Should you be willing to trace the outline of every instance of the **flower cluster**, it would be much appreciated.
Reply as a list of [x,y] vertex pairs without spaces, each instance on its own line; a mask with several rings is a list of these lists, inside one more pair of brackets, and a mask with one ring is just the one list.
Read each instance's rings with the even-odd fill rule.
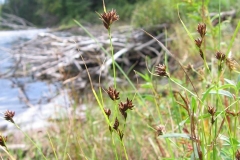
[[119,92],[116,91],[118,90],[111,88],[113,87],[109,87],[109,90],[108,88],[107,92],[110,98],[114,101],[119,99]]
[[13,123],[14,123],[13,118],[15,114],[15,113],[16,112],[7,110],[4,115],[4,119]]
[[2,137],[4,136],[0,135],[0,145],[4,147],[6,147],[6,143],[5,142],[7,141],[7,137]]
[[[126,122],[127,114],[127,110],[132,110],[134,106],[132,102],[133,101],[127,98],[126,102],[125,103],[121,101],[118,105],[118,108],[120,112],[123,116]],[[114,129],[118,134],[120,139],[122,140],[123,136],[124,136],[123,131],[119,128],[120,124],[119,119],[118,121],[118,117],[115,117],[115,120],[113,126],[109,125],[109,129],[111,133],[113,130]],[[115,89],[112,88],[114,87],[108,87],[110,88],[106,91],[110,98],[114,101],[115,101],[120,99],[119,94],[119,92]],[[106,108],[105,107],[104,112],[107,116],[109,120],[111,114],[111,110]]]
[[126,112],[129,108],[131,111],[134,106],[132,103],[132,100],[129,100],[127,97],[127,102],[126,103],[120,102],[119,106],[119,110],[126,120],[127,116],[127,113]]
[[206,24],[198,24],[197,31],[199,34],[201,38],[199,38],[195,39],[195,43],[196,45],[199,49],[199,53],[202,59],[204,59],[204,55],[201,47],[205,36],[206,34]]
[[157,75],[162,76],[164,76],[169,77],[168,73],[166,71],[166,66],[164,64],[160,64],[156,66],[156,70],[155,70],[157,74]]
[[206,24],[198,24],[197,30],[201,37],[201,38],[205,38],[204,37],[206,34]]
[[224,61],[226,56],[224,55],[226,54],[224,54],[219,51],[218,51],[215,56],[216,58],[217,59],[222,62],[223,61]]
[[111,9],[113,10],[106,12],[102,13],[104,14],[99,14],[100,20],[102,20],[103,24],[106,29],[110,29],[111,24],[115,21],[119,20],[119,16],[117,15],[116,10]]

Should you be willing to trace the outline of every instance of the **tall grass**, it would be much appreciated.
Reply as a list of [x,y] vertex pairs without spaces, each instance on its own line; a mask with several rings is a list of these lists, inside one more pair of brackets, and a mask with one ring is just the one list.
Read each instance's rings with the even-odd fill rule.
[[[114,9],[108,12],[103,2],[104,13],[98,15],[103,23],[103,27],[109,36],[110,46],[110,54],[106,49],[102,48],[105,53],[110,55],[112,60],[112,77],[114,77],[114,86],[109,86],[101,81],[101,76],[99,79],[99,88],[94,88],[89,74],[91,88],[95,102],[89,99],[84,102],[90,106],[86,111],[86,121],[76,120],[76,115],[71,115],[69,119],[56,122],[59,127],[59,131],[49,131],[47,138],[49,142],[48,154],[49,158],[27,134],[32,143],[40,152],[40,156],[44,159],[83,159],[181,159],[197,159],[202,160],[209,159],[213,160],[226,159],[240,159],[240,141],[238,137],[240,136],[239,119],[240,114],[239,99],[240,80],[237,62],[234,60],[239,52],[231,52],[237,44],[236,44],[240,23],[239,21],[230,39],[225,39],[222,27],[225,23],[221,22],[220,16],[218,25],[212,25],[212,19],[207,16],[209,1],[202,1],[199,5],[201,13],[199,24],[188,24],[186,18],[182,18],[181,4],[176,6],[178,17],[180,23],[175,25],[175,34],[179,38],[174,42],[164,44],[156,39],[146,31],[144,32],[157,41],[165,53],[165,57],[164,64],[160,64],[153,68],[148,68],[148,64],[150,60],[146,57],[146,71],[134,71],[140,80],[136,82],[131,81],[123,70],[114,59],[114,50],[111,39],[111,32],[112,23],[118,20],[117,14]],[[123,88],[116,82],[117,76],[122,75],[129,81],[129,88]],[[168,58],[172,58],[176,63],[178,70],[174,72],[171,69],[173,64],[168,62]],[[79,22],[75,21],[93,39],[98,43],[96,38],[91,35]],[[221,1],[218,2],[218,11],[220,15],[222,8]],[[4,118],[11,121],[6,113]],[[188,51],[194,52],[188,55]],[[189,62],[195,62],[194,66]],[[177,55],[176,51],[182,53]]]

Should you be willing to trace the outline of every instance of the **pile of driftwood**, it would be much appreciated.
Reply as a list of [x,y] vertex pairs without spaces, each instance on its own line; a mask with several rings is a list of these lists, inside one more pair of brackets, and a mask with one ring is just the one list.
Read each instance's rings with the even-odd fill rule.
[[[65,83],[76,81],[80,88],[84,87],[88,81],[88,77],[85,65],[85,63],[92,78],[98,80],[99,74],[103,78],[109,78],[111,74],[108,74],[109,68],[112,67],[112,62],[110,45],[110,41],[106,30],[103,27],[102,33],[100,32],[93,37],[87,36],[80,36],[60,37],[53,33],[41,33],[36,38],[13,47],[11,52],[16,62],[17,66],[16,65],[17,70],[14,72],[15,76],[23,76],[30,75],[35,78],[61,80]],[[133,30],[127,26],[117,31],[114,31],[112,35],[112,44],[114,48],[114,60],[127,71],[135,66],[146,66],[146,56],[151,57],[151,64],[154,65],[160,63],[163,59],[163,52],[159,44],[152,38],[147,35],[141,30]],[[163,32],[155,36],[158,40],[163,41],[165,36]],[[166,25],[160,25],[158,30],[163,29]]]
[[31,29],[35,28],[33,24],[22,18],[15,15],[10,14],[6,13],[2,13],[0,19],[0,27],[14,29],[12,30],[23,29]]

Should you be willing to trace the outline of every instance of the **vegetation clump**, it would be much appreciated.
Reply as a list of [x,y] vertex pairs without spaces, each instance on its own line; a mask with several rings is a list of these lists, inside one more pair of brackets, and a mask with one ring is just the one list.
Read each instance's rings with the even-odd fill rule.
[[[148,60],[146,56],[146,71],[134,71],[136,79],[130,79],[116,60],[112,34],[112,24],[120,19],[115,10],[107,11],[104,3],[104,12],[98,15],[103,24],[104,31],[108,33],[109,45],[106,52],[111,59],[111,65],[109,75],[113,80],[108,83],[101,82],[100,75],[98,87],[94,87],[91,75],[86,64],[85,58],[81,55],[80,56],[86,70],[91,88],[91,100],[87,101],[91,107],[92,97],[96,101],[93,106],[86,111],[86,121],[77,120],[76,115],[69,115],[69,119],[56,122],[61,131],[51,130],[47,135],[50,144],[45,151],[38,143],[23,131],[24,136],[35,146],[37,158],[47,159],[48,156],[54,159],[172,159],[195,159],[202,160],[209,159],[213,160],[224,159],[240,159],[239,121],[240,111],[240,87],[239,66],[235,60],[239,52],[230,54],[235,42],[240,28],[240,21],[229,41],[222,38],[221,8],[219,3],[218,23],[212,23],[214,19],[209,18],[207,5],[202,0],[202,4],[198,6],[201,10],[201,22],[195,24],[194,29],[188,28],[179,14],[179,20],[186,33],[176,40],[176,44],[183,42],[185,36],[189,43],[184,48],[191,47],[198,64],[192,65],[185,49],[178,55],[171,51],[171,42],[165,41],[165,45],[147,31],[143,31],[160,45],[164,55],[164,61],[154,66],[148,66]],[[14,124],[17,129],[22,130],[13,119],[15,112],[7,110],[4,115],[4,119]],[[129,88],[121,88],[118,77],[121,73],[129,84]],[[157,8],[154,0],[148,9],[153,22],[155,9],[152,14],[151,8]],[[168,62],[170,57],[176,62],[177,70],[171,71],[172,64]],[[7,148],[6,138],[0,136],[0,144]],[[167,6],[171,1],[157,1]],[[170,16],[174,15],[174,8],[171,13],[161,11]],[[11,158],[12,153],[7,149],[5,153]],[[139,27],[146,22],[139,22]],[[88,31],[87,35],[92,36]],[[220,37],[216,41],[216,36]]]

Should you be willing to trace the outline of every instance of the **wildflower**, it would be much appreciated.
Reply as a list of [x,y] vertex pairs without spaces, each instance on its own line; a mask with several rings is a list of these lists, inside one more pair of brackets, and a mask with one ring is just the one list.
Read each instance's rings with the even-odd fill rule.
[[204,59],[204,57],[202,49],[199,49],[199,52],[202,59]]
[[193,65],[189,64],[185,67],[185,68],[187,72],[193,71],[194,70]]
[[230,71],[232,71],[236,69],[236,62],[231,58],[226,58],[226,64],[228,67]]
[[119,109],[121,113],[124,117],[126,120],[127,116],[127,113],[126,112],[129,108],[131,111],[134,106],[132,103],[132,100],[129,100],[127,97],[127,102],[126,103],[120,102],[119,107]]
[[5,141],[6,142],[7,141],[7,137],[2,137],[4,136],[0,135],[0,145],[6,147]]
[[206,24],[198,24],[198,26],[197,30],[201,37],[203,38],[205,36],[206,32]]
[[124,135],[122,131],[120,130],[118,130],[118,134],[121,140],[122,140]]
[[163,135],[164,131],[165,131],[165,127],[162,125],[160,125],[156,127],[157,135],[160,136],[158,135]]
[[103,24],[106,29],[110,29],[111,24],[115,21],[119,20],[119,16],[117,15],[116,10],[111,9],[113,10],[106,12],[102,13],[104,14],[99,14],[100,18],[101,21],[102,19]]
[[119,92],[116,91],[118,90],[111,88],[113,87],[109,87],[109,90],[108,88],[107,92],[110,98],[114,101],[119,99]]
[[166,71],[166,67],[163,63],[163,65],[160,64],[156,66],[156,71],[157,75],[162,76],[164,76],[169,77],[168,73]]
[[209,106],[208,109],[208,113],[212,115],[213,117],[216,112],[216,108],[212,107]]
[[225,59],[225,54],[224,54],[219,51],[218,51],[215,56],[217,60],[218,59],[220,61],[224,61]]
[[12,111],[7,110],[4,114],[4,119],[13,123],[14,123],[13,119],[12,118],[14,117],[15,113],[16,112]]
[[214,116],[216,112],[216,108],[212,107],[209,106],[208,109],[208,113],[211,114],[211,122],[213,125],[214,121],[215,123]]
[[117,131],[119,126],[119,122],[117,118],[116,116],[113,128],[114,129]]
[[111,114],[111,110],[110,109],[106,109],[105,107],[104,111],[105,113],[108,117],[109,118]]
[[195,39],[195,43],[199,49],[201,47],[202,41],[200,38],[196,38],[198,39]]

